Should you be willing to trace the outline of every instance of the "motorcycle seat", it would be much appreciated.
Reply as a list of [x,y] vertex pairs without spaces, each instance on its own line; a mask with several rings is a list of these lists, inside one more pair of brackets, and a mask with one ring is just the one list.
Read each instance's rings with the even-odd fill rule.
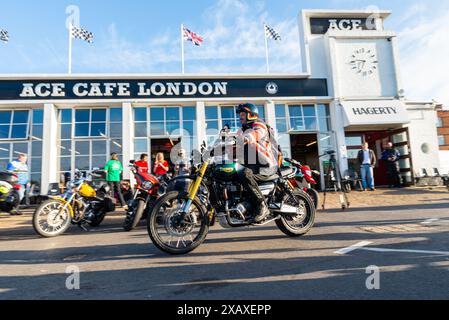
[[279,175],[275,174],[274,175],[268,176],[256,176],[256,181],[259,182],[269,182],[274,181],[278,179],[279,179]]
[[295,169],[291,167],[281,168],[282,177],[285,177],[293,174],[294,172],[295,174]]

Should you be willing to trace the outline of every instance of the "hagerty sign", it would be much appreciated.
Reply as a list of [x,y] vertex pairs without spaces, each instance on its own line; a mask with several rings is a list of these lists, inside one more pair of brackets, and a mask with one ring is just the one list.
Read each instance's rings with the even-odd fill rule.
[[132,80],[103,80],[41,80],[0,80],[0,100],[39,100],[120,99],[144,99],[167,98],[233,98],[256,97],[328,96],[328,91],[326,79],[292,79],[288,78],[280,79],[247,79],[231,79],[157,80],[152,79]]

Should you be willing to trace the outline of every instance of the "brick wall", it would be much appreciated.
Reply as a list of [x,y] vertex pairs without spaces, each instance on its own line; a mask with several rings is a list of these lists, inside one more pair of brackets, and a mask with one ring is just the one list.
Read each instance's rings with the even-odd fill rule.
[[438,116],[442,121],[442,127],[437,129],[438,133],[438,136],[444,136],[445,140],[445,144],[441,146],[440,145],[440,150],[449,150],[449,110],[442,110],[438,111]]

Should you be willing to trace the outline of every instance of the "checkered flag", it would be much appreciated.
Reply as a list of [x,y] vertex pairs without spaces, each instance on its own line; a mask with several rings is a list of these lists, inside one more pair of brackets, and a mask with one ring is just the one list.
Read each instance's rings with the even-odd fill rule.
[[89,43],[93,43],[93,37],[94,37],[93,33],[83,29],[72,26],[71,33],[72,37],[74,38],[83,40],[88,42]]
[[265,28],[265,34],[267,38],[272,39],[276,41],[280,41],[281,40],[281,36],[275,30],[269,26],[265,24],[264,26]]
[[6,43],[10,42],[9,41],[9,35],[8,31],[1,29],[0,30],[0,40]]

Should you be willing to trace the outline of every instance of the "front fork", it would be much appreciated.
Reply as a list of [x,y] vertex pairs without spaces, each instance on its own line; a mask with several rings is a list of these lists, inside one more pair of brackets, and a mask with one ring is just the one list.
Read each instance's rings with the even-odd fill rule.
[[184,213],[188,213],[193,202],[197,195],[198,191],[200,187],[209,164],[209,161],[205,161],[199,171],[196,179],[193,184],[189,187],[188,194],[188,199],[184,205],[182,211]]

